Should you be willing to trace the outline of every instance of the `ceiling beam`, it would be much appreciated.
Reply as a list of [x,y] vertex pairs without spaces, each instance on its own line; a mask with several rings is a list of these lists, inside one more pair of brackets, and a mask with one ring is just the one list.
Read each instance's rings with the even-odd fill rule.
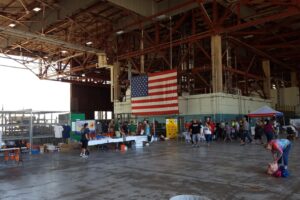
[[[70,17],[80,11],[87,8],[92,6],[100,2],[97,0],[62,0],[64,1],[58,1],[61,2],[54,7],[59,8],[57,9],[49,9],[44,13],[45,12],[40,12],[30,19],[32,22],[29,26],[29,28],[18,26],[14,29],[19,30],[24,32],[25,33],[29,30],[28,34],[32,34],[29,32],[35,33],[39,33],[43,30],[46,30],[49,26],[66,19],[68,17]],[[5,43],[1,44],[1,49],[6,49],[18,41],[15,39],[11,38]],[[36,23],[36,21],[41,21],[41,23]]]
[[[168,16],[170,16],[177,15],[177,14],[185,12],[197,6],[197,4],[190,0],[181,1],[183,0],[181,0],[163,1],[159,3],[155,3],[154,1],[150,0],[125,0],[127,1],[121,0],[107,0],[110,2],[116,5],[132,11],[137,14],[144,17],[148,17],[158,13],[162,13],[159,15],[168,14]],[[165,13],[164,14],[164,10],[166,10],[172,7],[176,7],[177,5],[189,3],[190,2],[188,6],[185,6],[180,9],[172,10],[171,12]],[[199,1],[203,2],[203,0]]]
[[[158,21],[168,19],[168,17],[181,13],[185,12],[193,8],[197,7],[195,0],[186,0],[183,2],[180,0],[172,0],[170,4],[168,4],[159,7],[157,12],[156,12],[151,15],[146,16],[140,15],[142,17],[137,20],[128,24],[128,19],[120,20],[116,26],[115,30],[122,30],[127,32],[133,30],[137,28],[140,28],[141,25],[145,27],[148,24],[153,22],[154,21]],[[149,10],[149,8],[145,7],[144,9]],[[162,19],[159,18],[162,17]],[[135,0],[138,1],[140,0]]]
[[116,5],[132,11],[142,16],[149,16],[157,12],[158,10],[158,4],[152,1],[153,0],[148,1],[134,0],[125,0],[127,1],[121,0],[107,0],[110,2]]
[[[3,33],[7,35],[19,38],[22,38],[27,40],[31,40],[38,41],[42,43],[46,43],[52,45],[58,46],[62,48],[73,49],[71,50],[86,52],[95,54],[100,53],[104,53],[101,50],[85,46],[77,44],[67,42],[49,37],[38,34],[33,33],[16,29],[0,26],[0,33]],[[2,48],[4,48],[3,45]],[[1,49],[1,45],[0,47]]]
[[292,7],[290,7],[284,11],[275,14],[250,21],[243,23],[241,23],[235,26],[224,28],[220,28],[223,29],[221,32],[226,33],[232,32],[244,29],[250,27],[260,25],[271,21],[275,21],[281,19],[286,18],[291,16],[300,15],[300,10]]
[[295,69],[287,65],[279,60],[268,54],[258,49],[257,49],[254,47],[240,40],[230,36],[226,37],[226,39],[228,39],[233,42],[237,44],[245,47],[249,49],[258,55],[262,56],[263,57],[268,59],[274,63],[279,65],[292,71],[295,71]]
[[100,2],[97,0],[64,0],[59,2],[58,6],[57,4],[58,9],[50,10],[48,10],[45,14],[44,20],[43,18],[43,14],[42,12],[38,13],[35,17],[31,18],[31,20],[35,21],[43,19],[44,22],[42,23],[32,23],[30,26],[30,31],[33,32],[39,32],[43,29],[45,29],[51,25],[55,23],[65,19],[68,17],[70,17],[80,11],[94,5],[95,4]]
[[[157,45],[155,45],[148,47],[143,50],[139,50],[131,52],[126,53],[118,56],[118,60],[126,59],[130,57],[133,57],[143,55],[157,50],[158,49],[164,49],[180,45],[185,43],[194,42],[201,39],[207,38],[216,33],[213,32],[215,31],[206,31],[208,32],[203,32],[195,34],[185,37],[185,38],[172,41],[172,43],[168,42]],[[258,25],[264,24],[264,23],[281,19],[283,19],[290,16],[300,15],[300,10],[291,7],[279,13],[257,19],[251,21],[238,24],[227,27],[221,28],[217,30],[218,34],[223,34],[232,32],[240,30]],[[279,61],[280,65],[288,67],[288,66]],[[259,51],[261,55],[269,55],[263,52]]]
[[204,21],[208,27],[209,29],[213,29],[213,23],[204,6],[202,2],[204,1],[200,0],[197,0],[197,2],[199,5],[200,12],[202,16]]

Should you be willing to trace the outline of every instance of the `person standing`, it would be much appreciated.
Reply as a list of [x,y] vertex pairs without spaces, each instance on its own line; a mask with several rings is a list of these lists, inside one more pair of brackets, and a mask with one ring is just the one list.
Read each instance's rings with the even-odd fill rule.
[[151,134],[151,130],[150,125],[148,120],[145,120],[144,123],[145,130],[144,128],[145,132],[146,135],[149,143],[151,140],[151,136],[152,138]]
[[236,138],[240,137],[241,139],[242,137],[241,134],[242,136],[240,128],[240,124],[239,120],[235,120],[235,126],[236,134]]
[[288,159],[289,153],[291,146],[291,142],[287,139],[273,139],[266,145],[266,149],[270,150],[272,153],[274,162],[276,162],[280,165],[282,165],[282,160],[283,162],[284,169],[288,169]]
[[137,133],[137,128],[136,124],[133,123],[133,121],[131,121],[128,128],[129,128],[129,135],[136,135],[137,134],[136,131]]
[[249,133],[249,124],[245,116],[242,121],[242,136],[241,145],[245,145],[246,143],[246,137],[249,141],[249,143],[252,143],[252,139]]
[[193,147],[199,147],[200,139],[200,125],[194,118],[193,122],[190,127],[190,132],[192,135]]
[[262,136],[264,132],[264,128],[262,127],[262,123],[259,119],[256,123],[255,129],[255,133],[254,137],[255,141],[259,140],[259,143],[256,142],[256,144],[263,144],[262,137]]
[[89,135],[90,131],[88,127],[88,123],[86,123],[83,126],[82,130],[81,128],[81,136],[82,148],[80,156],[84,158],[88,158],[87,151],[88,153],[88,148],[87,150],[88,145]]
[[210,144],[212,141],[212,133],[211,129],[212,129],[210,124],[207,122],[206,122],[203,128],[203,133],[204,133],[207,144],[207,146],[210,146]]
[[273,119],[273,125],[274,131],[274,135],[276,139],[279,138],[280,128],[280,123],[275,120],[277,119]]
[[113,133],[114,131],[114,122],[112,119],[109,123],[108,127],[108,131],[109,133]]
[[267,120],[265,121],[266,123],[264,127],[264,132],[266,136],[267,140],[267,142],[269,142],[273,139],[274,135],[274,129],[272,124],[270,120]]
[[231,134],[233,128],[232,128],[228,122],[225,123],[225,129],[224,127],[225,131],[225,135],[224,142],[228,140],[232,141]]

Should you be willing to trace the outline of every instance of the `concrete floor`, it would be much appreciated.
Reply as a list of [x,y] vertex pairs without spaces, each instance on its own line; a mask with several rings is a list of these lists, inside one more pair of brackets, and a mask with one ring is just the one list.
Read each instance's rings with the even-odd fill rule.
[[253,144],[240,147],[237,142],[231,143],[214,143],[209,148],[203,144],[200,148],[194,148],[181,142],[169,141],[167,142],[157,142],[150,146],[143,149],[130,149],[126,153],[111,151],[106,152],[92,151],[89,159],[80,158],[78,152],[68,153],[56,153],[32,156],[25,159],[23,166],[17,166],[13,164],[0,162],[0,200],[15,200],[20,199],[24,200],[57,199],[91,199],[112,200],[116,199],[137,200],[149,199],[154,200],[167,200],[176,195],[183,194],[190,194],[206,196],[207,198],[220,200],[225,199],[253,199],[257,200],[264,199],[282,199],[293,200],[300,199],[300,165],[298,159],[299,141],[295,142],[290,157],[290,168],[291,178],[278,178],[270,177],[265,174],[266,165],[271,159],[271,154],[265,150],[262,146]]

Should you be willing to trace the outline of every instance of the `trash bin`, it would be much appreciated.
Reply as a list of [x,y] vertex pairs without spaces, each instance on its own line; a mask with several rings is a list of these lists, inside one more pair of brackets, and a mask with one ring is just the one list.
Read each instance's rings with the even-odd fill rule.
[[175,196],[171,198],[169,199],[171,200],[210,200],[210,199],[204,196],[190,195],[177,195],[179,196]]

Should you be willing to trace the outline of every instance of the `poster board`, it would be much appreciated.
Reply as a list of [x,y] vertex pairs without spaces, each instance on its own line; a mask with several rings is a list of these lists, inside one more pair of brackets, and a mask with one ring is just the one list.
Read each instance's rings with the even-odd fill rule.
[[87,123],[88,123],[88,127],[86,128],[89,128],[90,132],[90,134],[92,137],[95,136],[96,133],[95,120],[79,120],[81,121],[76,121],[75,124],[75,134],[80,135],[81,135],[81,129],[82,129],[84,124]]
[[166,119],[166,134],[167,138],[168,138],[172,139],[177,137],[178,131],[178,120],[176,119]]

